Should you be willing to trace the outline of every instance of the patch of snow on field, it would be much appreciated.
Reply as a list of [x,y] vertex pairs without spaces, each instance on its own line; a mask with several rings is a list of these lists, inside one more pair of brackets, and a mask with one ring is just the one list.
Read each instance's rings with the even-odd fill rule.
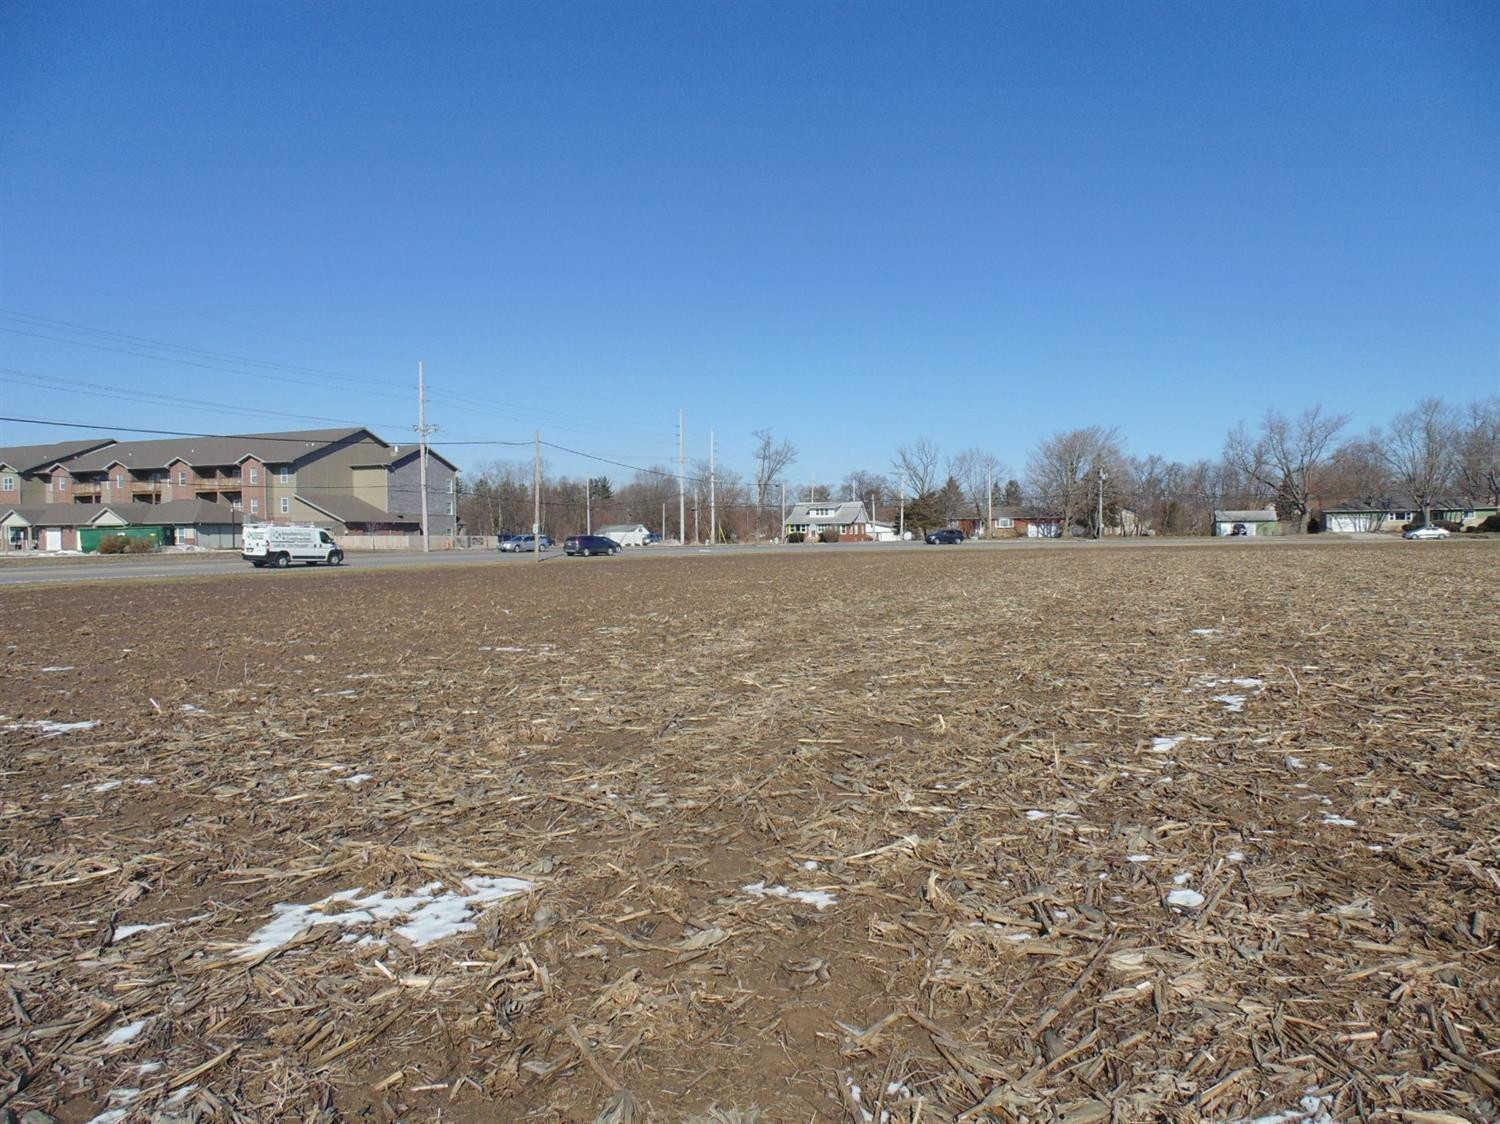
[[[336,893],[309,904],[280,903],[273,908],[273,920],[252,934],[241,955],[243,959],[253,959],[287,944],[318,924],[333,924],[345,927],[370,925],[380,921],[403,920],[407,923],[394,930],[418,947],[476,927],[473,918],[477,907],[529,891],[533,883],[517,878],[477,876],[463,880],[464,894],[446,890],[442,882],[431,882],[409,895],[394,895],[382,890],[360,897],[362,887]],[[331,913],[327,906],[344,903],[355,908]]]
[[123,782],[119,780],[111,780],[92,785],[92,791],[101,793],[110,791],[122,786]]
[[37,720],[30,722],[23,722],[6,725],[3,729],[7,731],[14,731],[26,729],[33,729],[38,731],[46,737],[53,737],[72,732],[92,729],[100,724],[98,720],[88,720],[69,723],[55,722],[48,720]]
[[341,778],[342,782],[352,786],[358,786],[369,780],[373,779],[373,775],[366,773],[358,773],[345,778]]
[[1329,813],[1324,813],[1323,825],[1342,826],[1356,826],[1358,821]]
[[139,1035],[148,1023],[149,1019],[141,1019],[116,1028],[103,1039],[103,1046],[113,1046],[120,1045],[130,1042]]
[[1152,855],[1144,854],[1133,854],[1126,857],[1129,863],[1143,863],[1153,861]]
[[1170,752],[1186,739],[1186,735],[1181,734],[1173,736],[1158,736],[1153,738],[1151,748],[1152,752]]
[[1026,819],[1034,821],[1041,820],[1048,818],[1049,813],[1036,809],[1025,812]]
[[1216,634],[1218,630],[1213,628],[1196,628],[1189,631],[1192,635],[1201,636],[1208,636]]
[[70,671],[76,669],[71,665],[57,665],[55,666],[48,666],[40,668],[40,672],[51,673]]
[[763,880],[755,883],[742,886],[742,891],[758,898],[773,897],[791,900],[813,905],[820,911],[834,904],[837,898],[824,891],[803,891],[793,890],[783,885],[767,885]]
[[1178,889],[1169,892],[1166,899],[1168,904],[1191,908],[1199,908],[1204,902],[1204,895],[1192,889]]
[[1213,701],[1221,702],[1224,706],[1227,713],[1236,713],[1242,711],[1246,696],[1233,694],[1225,694],[1212,696]]
[[1300,1098],[1297,1109],[1251,1118],[1242,1118],[1235,1120],[1230,1124],[1337,1124],[1328,1111],[1332,1104],[1332,1096],[1320,1096],[1309,1094]]
[[171,926],[169,922],[149,924],[135,924],[119,926],[114,930],[113,943],[117,943],[138,933],[151,931]]
[[1245,857],[1243,853],[1239,851],[1230,851],[1226,857],[1228,861],[1237,863],[1239,862],[1243,862]]

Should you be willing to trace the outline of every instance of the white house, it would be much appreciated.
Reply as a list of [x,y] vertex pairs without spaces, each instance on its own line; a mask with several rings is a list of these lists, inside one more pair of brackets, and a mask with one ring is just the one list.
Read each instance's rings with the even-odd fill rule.
[[811,540],[829,532],[836,532],[841,539],[864,540],[870,538],[869,527],[870,520],[863,503],[859,501],[828,502],[796,505],[788,512],[784,529],[785,535],[800,534]]
[[649,543],[649,530],[643,523],[611,525],[600,528],[597,534],[611,539],[623,546],[643,546]]
[[1213,514],[1212,535],[1217,536],[1266,536],[1278,534],[1280,529],[1277,514],[1273,508],[1240,510],[1215,510]]

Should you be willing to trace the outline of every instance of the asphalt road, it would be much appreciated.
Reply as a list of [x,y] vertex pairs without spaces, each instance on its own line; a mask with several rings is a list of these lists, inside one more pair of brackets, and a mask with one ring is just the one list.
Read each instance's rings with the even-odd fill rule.
[[[627,548],[623,557],[641,558],[731,555],[754,553],[930,551],[999,552],[1019,550],[1182,549],[1232,550],[1293,548],[1341,542],[1377,542],[1406,549],[1450,549],[1471,546],[1468,535],[1448,542],[1416,543],[1385,535],[1320,536],[1231,539],[1225,538],[1145,538],[1065,541],[1024,539],[966,543],[947,547],[928,546],[922,542],[817,544],[773,544]],[[261,580],[296,580],[295,575],[320,572],[324,567],[295,566],[286,571],[256,570],[234,553],[140,556],[24,558],[0,556],[0,586],[234,575]],[[613,559],[569,559],[558,549],[542,553],[540,564],[532,554],[502,554],[494,550],[475,549],[462,551],[408,552],[352,554],[345,565],[359,570],[440,566],[513,566],[542,564],[609,565]],[[1485,536],[1471,545],[1500,545],[1500,538]]]

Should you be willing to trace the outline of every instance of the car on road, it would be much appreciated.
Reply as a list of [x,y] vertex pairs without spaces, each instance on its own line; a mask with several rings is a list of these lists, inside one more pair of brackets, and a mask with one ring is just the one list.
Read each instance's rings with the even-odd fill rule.
[[588,557],[592,555],[615,555],[621,552],[621,545],[614,540],[606,537],[589,535],[569,536],[564,542],[563,548],[566,555]]
[[1450,536],[1448,531],[1440,527],[1429,525],[1423,525],[1410,528],[1403,533],[1403,538],[1410,540],[1427,540],[1446,539]]
[[[536,547],[536,537],[528,534],[514,536],[508,541],[503,541],[499,547],[499,551],[518,553],[535,551]],[[545,550],[552,549],[555,545],[553,540],[545,534],[541,536],[540,549]]]
[[925,537],[925,542],[930,545],[956,545],[964,541],[965,535],[961,530],[953,528],[945,528],[928,533]]

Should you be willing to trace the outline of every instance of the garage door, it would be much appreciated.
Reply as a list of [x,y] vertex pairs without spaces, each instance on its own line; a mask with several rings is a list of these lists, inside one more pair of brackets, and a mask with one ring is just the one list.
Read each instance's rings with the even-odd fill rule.
[[62,548],[62,534],[61,530],[44,530],[43,535],[43,549],[51,551],[60,551]]

